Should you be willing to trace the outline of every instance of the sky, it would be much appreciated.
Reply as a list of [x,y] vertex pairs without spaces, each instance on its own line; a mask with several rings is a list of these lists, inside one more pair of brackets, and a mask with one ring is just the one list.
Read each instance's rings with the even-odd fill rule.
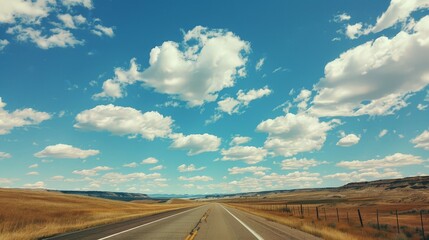
[[62,0],[0,0],[0,187],[119,191],[146,193],[195,194],[228,193],[268,190],[341,186],[349,182],[427,175],[429,171],[429,0],[356,1],[348,0],[312,1],[214,1],[205,3],[200,1]]

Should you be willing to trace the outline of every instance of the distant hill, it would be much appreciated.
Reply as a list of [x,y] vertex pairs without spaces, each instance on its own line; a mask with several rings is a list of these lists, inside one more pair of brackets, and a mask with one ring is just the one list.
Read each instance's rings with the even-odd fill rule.
[[339,188],[346,189],[360,189],[370,187],[383,188],[386,190],[390,190],[399,188],[422,189],[429,189],[429,176],[418,176],[414,177],[410,177],[397,179],[391,179],[371,181],[361,182],[357,182],[349,183]]
[[144,200],[150,199],[149,195],[138,193],[114,192],[100,191],[76,191],[56,190],[49,190],[47,191],[56,192],[60,192],[66,194],[72,194],[86,196],[101,198],[115,200],[127,201]]

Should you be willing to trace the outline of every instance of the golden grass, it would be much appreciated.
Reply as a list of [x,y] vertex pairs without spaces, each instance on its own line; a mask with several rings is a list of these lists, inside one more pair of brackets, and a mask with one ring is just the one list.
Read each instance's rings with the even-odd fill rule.
[[195,205],[197,203],[175,204],[160,204],[162,203],[151,204],[124,202],[73,195],[68,195],[60,193],[49,192],[42,190],[0,189],[0,235],[2,240],[11,239],[11,240],[32,239],[36,239],[62,233],[86,228],[97,225],[120,221],[154,214],[170,210],[188,207]]

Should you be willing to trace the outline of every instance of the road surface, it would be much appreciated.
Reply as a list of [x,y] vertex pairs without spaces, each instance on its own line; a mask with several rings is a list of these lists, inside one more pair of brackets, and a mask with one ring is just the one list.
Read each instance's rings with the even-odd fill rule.
[[258,239],[274,240],[279,239],[285,240],[289,239],[294,240],[317,240],[321,239],[311,235],[289,227],[266,220],[265,219],[218,203],[212,203],[190,209],[172,211],[142,218],[123,222],[105,225],[89,229],[48,238],[54,240],[92,240],[96,239],[101,240],[128,240],[147,239],[154,240],[158,239],[179,240],[224,240],[243,239],[247,240]]

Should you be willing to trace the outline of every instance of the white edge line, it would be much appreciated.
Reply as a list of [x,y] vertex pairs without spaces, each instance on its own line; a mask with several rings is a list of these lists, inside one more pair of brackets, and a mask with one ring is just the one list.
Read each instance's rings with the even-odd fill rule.
[[145,226],[161,221],[178,215],[183,214],[192,210],[199,208],[204,206],[200,206],[200,207],[190,209],[186,211],[182,212],[166,217],[160,219],[147,223],[131,228],[114,234],[101,238],[97,239],[100,240],[102,240],[110,238],[124,233],[127,232],[134,230],[141,227]]
[[229,211],[222,205],[221,205],[224,210],[225,210],[239,222],[250,232],[259,240],[264,240],[264,238],[263,238],[248,226],[238,218]]

